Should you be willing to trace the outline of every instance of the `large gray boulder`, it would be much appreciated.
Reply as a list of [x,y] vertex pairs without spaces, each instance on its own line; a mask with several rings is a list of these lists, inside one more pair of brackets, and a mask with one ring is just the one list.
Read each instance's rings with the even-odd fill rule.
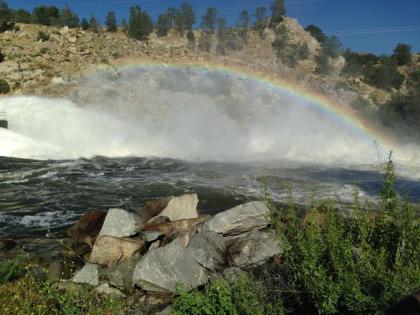
[[268,226],[269,222],[269,210],[263,201],[252,201],[235,207],[217,214],[212,218],[204,223],[199,229],[199,231],[211,231],[222,234],[226,236],[238,235],[254,229],[262,229]]
[[134,235],[141,231],[143,227],[143,224],[141,219],[137,214],[131,213],[125,210],[121,209],[114,208],[109,210],[107,214],[101,230],[99,235],[105,235],[117,237],[126,237]]
[[140,258],[140,254],[135,254],[134,256],[128,259],[108,268],[104,270],[104,274],[105,278],[109,280],[110,284],[115,287],[123,290],[132,293],[134,288],[133,284],[132,279],[133,272],[136,266],[136,265]]
[[186,219],[192,219],[198,217],[197,207],[198,203],[198,198],[197,194],[186,194],[176,197],[172,196],[157,200],[147,202],[143,208],[139,210],[139,214],[145,223],[146,222],[151,220],[155,217],[167,217],[171,221]]
[[228,249],[228,257],[229,265],[235,267],[246,267],[255,266],[263,264],[274,256],[283,254],[283,250],[280,245],[274,234],[270,232],[263,232],[256,230],[254,230],[243,235],[234,240],[230,245]]
[[138,286],[147,291],[160,292],[166,293],[171,292],[175,292],[177,284],[182,284],[188,290],[192,289],[208,282],[208,275],[205,269],[194,260],[180,242],[177,239],[166,246],[149,251],[146,255],[142,257],[135,267],[133,275],[133,283]]
[[99,266],[94,264],[86,263],[81,269],[77,271],[71,280],[71,281],[75,283],[88,284],[93,286],[97,286],[99,283],[99,278],[101,270]]
[[109,267],[121,261],[123,261],[131,257],[142,249],[144,245],[144,241],[140,240],[135,240],[127,238],[119,238],[107,235],[103,235],[98,237],[92,250],[90,257],[90,262],[101,265],[105,265]]
[[223,236],[214,232],[206,231],[197,234],[192,238],[187,248],[187,252],[202,266],[212,271],[220,269],[225,266],[226,245]]

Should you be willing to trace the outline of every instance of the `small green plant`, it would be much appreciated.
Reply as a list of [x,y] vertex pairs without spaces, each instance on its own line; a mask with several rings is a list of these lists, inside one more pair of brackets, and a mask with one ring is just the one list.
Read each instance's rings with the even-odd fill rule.
[[50,36],[46,33],[42,31],[39,31],[37,37],[37,41],[40,41],[45,42],[49,40],[50,38]]
[[2,79],[0,79],[0,94],[5,94],[9,93],[11,89],[10,86],[7,81],[6,81]]
[[25,272],[25,266],[22,257],[16,257],[16,258],[0,262],[0,285],[1,285],[16,279],[23,275]]

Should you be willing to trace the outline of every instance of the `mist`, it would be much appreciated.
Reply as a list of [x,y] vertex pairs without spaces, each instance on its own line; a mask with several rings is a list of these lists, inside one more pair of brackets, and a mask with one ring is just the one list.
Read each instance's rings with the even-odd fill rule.
[[245,77],[195,69],[174,69],[163,67],[118,70],[102,70],[80,78],[69,87],[56,86],[68,89],[67,96],[60,98],[25,96],[10,97],[0,99],[0,111],[8,112],[9,130],[0,130],[0,156],[40,159],[72,159],[100,155],[110,157],[136,156],[141,157],[160,157],[193,160],[250,161],[255,160],[276,160],[281,159],[321,164],[342,163],[355,164],[374,163],[382,149],[375,141],[345,123],[339,118],[326,113],[301,97],[272,87]]

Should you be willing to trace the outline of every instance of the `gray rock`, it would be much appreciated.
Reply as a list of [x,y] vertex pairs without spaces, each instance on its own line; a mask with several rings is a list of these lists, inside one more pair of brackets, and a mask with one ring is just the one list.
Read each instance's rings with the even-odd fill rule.
[[71,280],[72,282],[77,283],[88,284],[93,286],[97,286],[99,283],[100,266],[94,264],[86,263],[81,269],[77,271]]
[[140,258],[140,254],[137,254],[132,257],[118,264],[106,269],[104,272],[105,278],[107,278],[112,286],[121,289],[125,290],[127,292],[133,292],[134,286],[133,287],[132,277],[134,269],[136,265]]
[[214,232],[206,231],[197,234],[192,238],[187,248],[187,252],[202,266],[208,269],[213,271],[225,266],[225,261],[226,247],[224,238],[219,234]]
[[103,283],[96,287],[96,289],[97,293],[101,295],[107,295],[116,300],[120,300],[124,298],[126,298],[126,296],[124,293],[117,289],[110,286],[109,283]]
[[110,209],[106,217],[99,235],[106,235],[118,237],[126,237],[131,236],[140,232],[143,227],[142,221],[138,215],[129,212],[122,209]]
[[152,242],[158,239],[159,237],[165,233],[161,232],[147,231],[143,233],[147,242]]
[[260,265],[265,263],[273,256],[282,254],[283,250],[280,246],[278,241],[273,233],[265,232],[254,230],[233,241],[228,248],[228,260],[230,266],[239,267],[246,267]]
[[174,292],[178,283],[182,284],[187,289],[191,289],[208,282],[208,275],[205,269],[198,264],[189,254],[179,241],[176,240],[165,246],[148,252],[136,265],[133,275],[133,283],[138,286],[147,291],[160,292]]
[[235,207],[217,214],[212,218],[199,227],[199,231],[211,231],[225,235],[236,235],[244,233],[254,229],[262,229],[268,226],[269,222],[269,210],[263,201],[253,201]]
[[97,239],[90,255],[90,262],[96,264],[105,265],[109,267],[121,261],[123,261],[131,257],[141,249],[144,245],[144,241],[140,240],[135,240],[127,238],[119,238],[111,236],[105,235],[101,235]]

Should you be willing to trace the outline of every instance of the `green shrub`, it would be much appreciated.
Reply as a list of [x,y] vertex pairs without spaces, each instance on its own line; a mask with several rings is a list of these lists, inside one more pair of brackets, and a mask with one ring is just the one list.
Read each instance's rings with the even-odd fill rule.
[[22,258],[17,257],[13,259],[0,262],[0,285],[4,284],[8,282],[16,279],[23,275],[25,272],[25,266]]
[[41,41],[40,40],[43,42],[48,41],[50,38],[50,36],[46,33],[42,31],[39,31],[37,37],[37,41]]
[[0,94],[5,94],[9,93],[11,89],[10,86],[7,81],[6,81],[2,79],[0,79]]

